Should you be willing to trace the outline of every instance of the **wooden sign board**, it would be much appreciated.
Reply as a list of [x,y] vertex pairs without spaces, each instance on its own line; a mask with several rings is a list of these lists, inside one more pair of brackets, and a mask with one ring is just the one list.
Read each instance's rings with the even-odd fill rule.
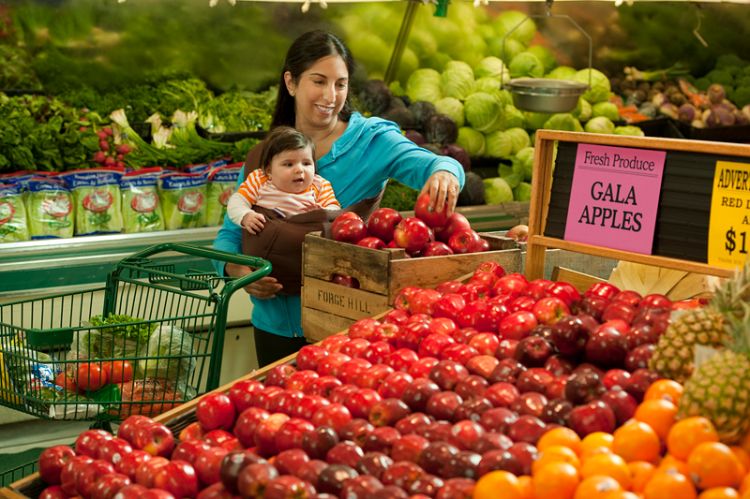
[[[542,277],[546,248],[553,248],[658,266],[725,277],[730,276],[737,265],[742,265],[750,248],[750,180],[744,172],[750,172],[750,149],[748,145],[540,130],[536,134],[536,142],[526,263],[526,274],[529,279]],[[598,166],[631,171],[647,165],[652,168],[663,160],[659,192],[650,191],[657,179],[633,188],[616,173],[612,175],[611,186],[592,177],[586,185],[584,176],[575,174],[592,164],[584,164],[578,151],[599,151]],[[599,222],[608,225],[607,237],[599,237],[594,244],[572,230],[568,224],[591,221],[569,210],[582,210],[582,201],[589,201],[588,210],[598,209]],[[622,249],[633,236],[633,218],[637,213],[641,224],[650,216],[654,232],[648,234],[650,242],[639,246],[637,252]],[[613,161],[616,151],[629,160],[618,163]],[[627,225],[622,223],[624,210],[630,213]],[[603,221],[602,212],[610,208],[609,218]],[[622,209],[617,220],[611,212]],[[655,204],[656,210],[647,208],[649,203]],[[712,202],[720,207],[712,210]]]

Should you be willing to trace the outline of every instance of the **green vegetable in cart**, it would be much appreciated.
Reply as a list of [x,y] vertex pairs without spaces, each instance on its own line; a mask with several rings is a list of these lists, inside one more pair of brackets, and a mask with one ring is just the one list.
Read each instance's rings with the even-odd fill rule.
[[226,209],[229,198],[235,190],[235,186],[238,180],[242,163],[235,163],[214,169],[209,174],[207,188],[206,215],[206,224],[209,226],[215,226],[221,224],[226,213]]
[[165,229],[170,230],[187,228],[202,227],[206,225],[206,185],[208,173],[174,173],[163,175],[160,179],[160,196],[162,203],[165,220]]
[[156,324],[150,323],[141,319],[122,314],[112,314],[105,317],[99,315],[91,317],[86,325],[90,327],[75,332],[68,357],[72,360],[83,359],[105,359],[130,358],[139,356],[145,348],[151,334],[156,328]]
[[61,175],[73,194],[75,205],[75,231],[77,235],[88,235],[121,232],[123,227],[120,190],[119,184],[122,174],[122,170],[101,168],[101,169],[80,170],[68,172]]
[[176,383],[181,388],[189,384],[192,379],[196,364],[195,354],[197,350],[194,336],[175,326],[169,325],[162,325],[150,336],[144,357],[139,362],[140,372],[144,373],[145,377],[163,379]]
[[27,220],[26,209],[24,205],[20,185],[6,185],[0,184],[0,242],[9,242],[24,241],[30,239]]
[[29,194],[26,200],[27,215],[29,220],[29,228],[32,239],[57,238],[68,238],[74,235],[74,205],[72,195],[62,180],[53,178],[36,177],[29,180],[28,185]]
[[164,230],[164,218],[158,192],[158,179],[163,170],[159,167],[137,170],[123,175],[120,182],[122,201],[123,227],[125,233],[134,233]]

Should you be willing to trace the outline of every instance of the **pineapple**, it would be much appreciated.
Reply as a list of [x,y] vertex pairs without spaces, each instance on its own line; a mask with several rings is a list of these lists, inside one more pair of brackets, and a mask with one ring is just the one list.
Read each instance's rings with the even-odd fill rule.
[[711,420],[717,429],[722,442],[729,444],[736,444],[750,430],[750,303],[743,303],[741,310],[744,317],[740,320],[735,314],[728,317],[731,338],[726,349],[718,353],[700,365],[684,385],[684,391],[679,403],[678,418],[693,416],[703,416]]
[[675,312],[668,328],[660,337],[648,367],[662,375],[683,382],[690,376],[693,370],[694,347],[696,344],[714,347],[722,346],[728,339],[726,316],[739,318],[743,315],[742,304],[750,300],[750,264],[748,264],[731,279],[726,281],[716,291],[708,307]]

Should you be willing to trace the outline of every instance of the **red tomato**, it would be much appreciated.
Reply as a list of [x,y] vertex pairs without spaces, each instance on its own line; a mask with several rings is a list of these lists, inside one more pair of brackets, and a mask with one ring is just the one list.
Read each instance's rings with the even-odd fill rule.
[[103,368],[110,383],[124,383],[133,380],[133,367],[129,361],[112,361],[111,363],[105,364]]
[[96,363],[82,363],[77,370],[76,383],[79,388],[85,391],[96,391],[108,383],[107,371],[103,370],[100,364]]
[[62,387],[66,391],[73,393],[78,393],[79,389],[74,380],[67,376],[65,372],[60,372],[55,378],[55,385]]

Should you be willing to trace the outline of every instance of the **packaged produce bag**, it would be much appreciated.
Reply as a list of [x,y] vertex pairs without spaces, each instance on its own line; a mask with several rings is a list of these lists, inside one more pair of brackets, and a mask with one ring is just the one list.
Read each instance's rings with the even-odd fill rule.
[[165,221],[165,229],[170,230],[189,228],[202,227],[206,225],[206,187],[208,171],[201,173],[173,173],[162,175],[159,182],[160,197]]
[[122,200],[122,209],[124,228],[124,232],[129,233],[147,232],[164,230],[165,226],[162,208],[158,193],[158,178],[163,172],[160,167],[137,170],[123,175],[120,181],[120,185]]
[[206,219],[207,226],[213,226],[221,224],[226,213],[226,209],[229,198],[234,191],[242,165],[242,163],[234,163],[236,164],[226,165],[214,169],[209,173],[207,186]]
[[61,179],[52,177],[34,177],[27,181],[28,193],[25,202],[29,228],[32,239],[58,238],[68,238],[74,235],[74,206],[72,194],[65,184]]
[[30,239],[26,209],[23,202],[22,194],[20,185],[16,185],[12,184],[8,185],[0,184],[0,243],[5,242],[10,242],[25,241]]
[[89,235],[121,232],[123,227],[120,193],[120,179],[123,173],[121,169],[103,169],[96,169],[72,171],[60,175],[65,181],[73,194],[75,206],[75,235]]
[[166,380],[177,385],[179,390],[185,393],[192,379],[196,364],[194,339],[192,335],[175,326],[169,325],[162,325],[151,334],[147,347],[139,364],[139,369],[146,377]]

